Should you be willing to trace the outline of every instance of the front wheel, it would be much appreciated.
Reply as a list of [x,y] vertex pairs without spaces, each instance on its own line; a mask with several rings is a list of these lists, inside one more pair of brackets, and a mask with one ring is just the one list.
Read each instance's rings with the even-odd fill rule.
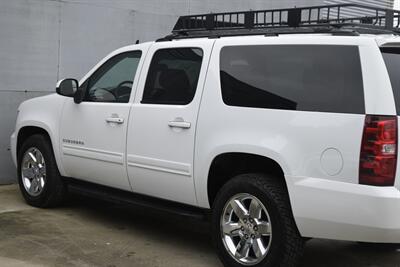
[[262,174],[244,174],[237,176],[224,185],[218,194],[214,202],[212,223],[213,231],[213,238],[220,258],[225,266],[234,267],[250,266],[261,267],[296,267],[302,253],[304,242],[297,229],[290,206],[288,195],[284,187],[276,177],[272,177]]
[[51,144],[47,137],[43,135],[38,134],[31,136],[24,141],[18,153],[18,180],[21,192],[26,202],[32,206],[44,208],[57,206],[63,199],[66,193],[66,186],[58,170]]

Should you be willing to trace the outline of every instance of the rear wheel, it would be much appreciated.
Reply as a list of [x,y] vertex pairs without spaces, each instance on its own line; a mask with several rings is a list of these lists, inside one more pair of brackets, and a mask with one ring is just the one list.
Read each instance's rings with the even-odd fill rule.
[[304,242],[298,231],[293,218],[287,194],[285,189],[276,178],[261,174],[244,174],[236,177],[223,186],[216,198],[213,209],[213,238],[217,248],[218,254],[225,266],[232,266],[237,267],[241,266],[274,267],[280,266],[291,267],[296,266],[301,256]]
[[66,193],[66,187],[58,170],[51,144],[46,136],[38,134],[31,136],[24,141],[18,153],[18,180],[21,192],[27,203],[33,206],[45,208],[57,206],[63,199]]

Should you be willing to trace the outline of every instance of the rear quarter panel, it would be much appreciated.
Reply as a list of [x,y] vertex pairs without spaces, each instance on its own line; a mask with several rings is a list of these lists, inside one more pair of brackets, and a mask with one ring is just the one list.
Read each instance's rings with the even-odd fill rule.
[[[374,38],[365,37],[315,36],[301,36],[226,38],[222,38],[216,41],[210,63],[198,119],[195,158],[195,184],[199,206],[206,208],[210,207],[207,189],[209,169],[214,158],[220,154],[230,152],[241,152],[257,154],[273,159],[280,165],[284,173],[295,218],[300,218],[304,216],[318,216],[318,210],[315,214],[309,212],[311,206],[318,200],[307,194],[312,191],[302,189],[316,186],[321,181],[334,181],[340,183],[358,184],[359,157],[365,114],[349,114],[250,108],[228,106],[222,101],[219,71],[219,53],[224,46],[239,45],[319,44],[336,45],[350,45],[359,47],[364,86],[365,109],[367,114],[395,114],[393,96],[390,90],[390,82],[387,74],[382,67],[384,63]],[[331,149],[339,151],[339,157],[324,158],[324,168],[320,160],[324,152]],[[341,164],[340,170],[335,175],[326,171],[330,164]],[[340,206],[347,204],[338,202]],[[300,231],[303,225],[299,225]]]

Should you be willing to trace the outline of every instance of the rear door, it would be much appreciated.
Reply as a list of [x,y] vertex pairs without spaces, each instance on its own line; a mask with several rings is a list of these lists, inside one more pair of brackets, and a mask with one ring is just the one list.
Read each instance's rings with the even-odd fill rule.
[[148,195],[194,205],[196,201],[193,177],[194,142],[196,129],[197,116],[209,59],[214,40],[166,42],[155,43],[150,49],[144,65],[144,73],[141,77],[135,102],[132,108],[128,132],[127,156],[128,172],[133,191]]

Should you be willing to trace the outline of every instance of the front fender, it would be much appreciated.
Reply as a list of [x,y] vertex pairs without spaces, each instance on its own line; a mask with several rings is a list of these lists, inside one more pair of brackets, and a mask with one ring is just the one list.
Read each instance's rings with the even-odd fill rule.
[[11,138],[12,154],[15,164],[17,160],[17,147],[19,134],[24,127],[36,127],[46,131],[50,138],[57,165],[61,175],[65,175],[65,173],[61,163],[61,158],[59,140],[59,129],[61,116],[64,103],[66,98],[55,94],[36,98],[24,102],[20,105],[15,130]]

